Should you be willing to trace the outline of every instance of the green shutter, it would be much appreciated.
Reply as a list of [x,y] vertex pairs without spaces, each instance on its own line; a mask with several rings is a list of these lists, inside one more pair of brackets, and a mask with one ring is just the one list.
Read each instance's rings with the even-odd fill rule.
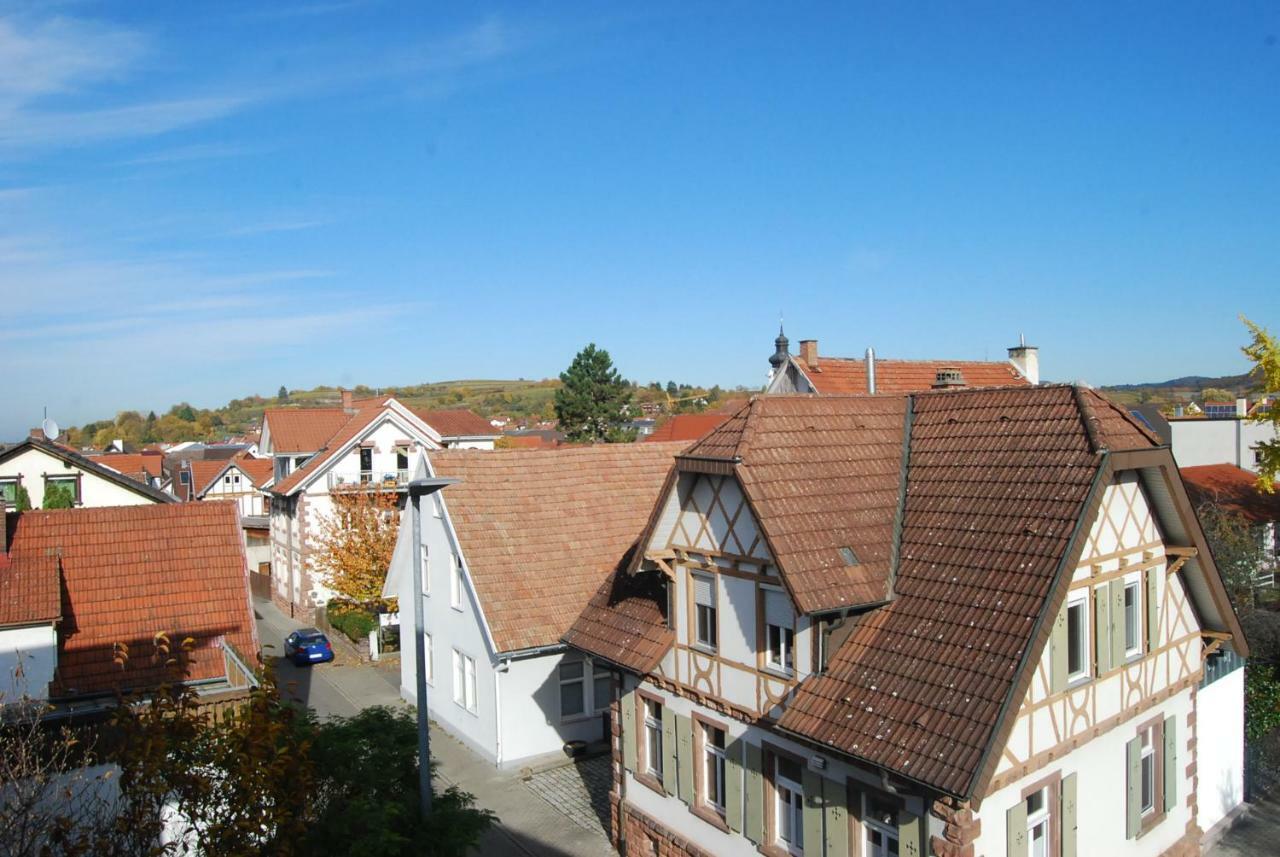
[[676,714],[665,704],[662,711],[663,747],[662,772],[662,782],[664,789],[668,795],[675,795],[677,790],[677,755]]
[[764,842],[763,771],[761,746],[746,742],[744,755],[745,767],[745,783],[744,834],[749,840],[758,845]]
[[1160,621],[1159,598],[1158,586],[1159,576],[1162,572],[1160,568],[1152,568],[1145,571],[1146,583],[1145,587],[1147,627],[1147,652],[1155,651],[1160,645],[1160,632],[1159,627]]
[[1054,694],[1062,692],[1066,688],[1068,671],[1068,629],[1066,604],[1064,604],[1053,625],[1050,641],[1050,692]]
[[1123,665],[1125,661],[1125,641],[1126,637],[1124,601],[1125,584],[1123,579],[1113,579],[1109,584],[1109,592],[1111,604],[1111,664],[1113,668]]
[[1112,665],[1111,656],[1109,602],[1106,588],[1094,589],[1095,616],[1094,629],[1095,654],[1097,663],[1097,675],[1101,676],[1110,671]]
[[1176,728],[1177,722],[1176,715],[1164,719],[1163,730],[1163,778],[1164,796],[1163,809],[1167,812],[1173,809],[1176,804],[1178,776],[1178,761]]
[[1077,775],[1073,773],[1063,778],[1061,785],[1061,842],[1060,857],[1077,857]]
[[898,828],[900,857],[922,857],[926,853],[924,845],[924,837],[925,825],[920,817],[900,811]]
[[851,853],[849,839],[849,815],[846,800],[840,797],[844,789],[834,782],[827,781],[823,784],[826,791],[824,826],[825,830],[825,857],[848,857]]
[[1126,839],[1135,839],[1140,831],[1141,819],[1141,739],[1136,737],[1126,744],[1127,764],[1127,790]]
[[1027,822],[1026,803],[1020,799],[1014,806],[1006,812],[1007,857],[1027,857],[1028,853]]
[[621,699],[622,721],[621,735],[623,763],[626,771],[634,774],[636,769],[636,762],[638,738],[636,713],[637,697],[633,689],[624,694]]
[[813,843],[812,849],[820,854],[820,847],[823,840],[823,815],[822,778],[806,765],[802,773],[802,784],[804,793],[803,808],[803,831],[805,844]]
[[680,799],[687,804],[694,805],[694,767],[692,731],[692,722],[689,717],[676,715],[678,780],[678,791]]
[[741,762],[744,740],[738,739],[729,743],[726,748],[725,781],[726,822],[734,832],[741,833],[743,829],[743,789],[742,778],[743,774]]

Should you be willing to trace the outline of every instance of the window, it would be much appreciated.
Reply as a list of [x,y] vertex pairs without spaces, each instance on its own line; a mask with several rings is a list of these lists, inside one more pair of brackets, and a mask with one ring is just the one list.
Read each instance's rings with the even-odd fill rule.
[[1049,857],[1050,828],[1049,795],[1047,786],[1033,792],[1025,799],[1028,831],[1029,857]]
[[597,712],[607,709],[612,701],[612,672],[602,663],[595,663],[593,669],[593,687],[592,691],[593,709]]
[[1156,726],[1152,725],[1140,731],[1139,738],[1141,743],[1140,770],[1140,809],[1143,817],[1155,811],[1156,789],[1155,774],[1156,770],[1155,731]]
[[1140,580],[1136,577],[1131,580],[1126,580],[1124,588],[1124,634],[1125,656],[1129,657],[1141,654],[1142,650]]
[[1088,593],[1084,592],[1068,603],[1067,613],[1068,671],[1068,681],[1074,681],[1089,675],[1088,641]]
[[866,837],[866,857],[896,857],[899,853],[899,840],[897,808],[893,805],[868,794],[863,824]]
[[644,772],[660,780],[662,776],[662,718],[663,712],[661,703],[656,700],[645,698],[643,702],[644,724]]
[[[286,456],[279,456],[274,459],[274,477],[275,481],[280,481],[289,475],[291,467],[291,459]],[[186,483],[189,479],[189,474],[184,470],[180,475],[181,482]]]
[[409,465],[409,451],[407,447],[403,446],[398,446],[395,451],[396,455],[396,466],[398,471],[407,472]]
[[455,703],[474,713],[476,709],[476,676],[474,659],[454,650],[453,655],[454,677],[453,699]]
[[423,594],[429,596],[430,594],[430,584],[431,578],[429,560],[429,550],[427,544],[420,544],[420,571],[422,580],[421,585]]
[[702,787],[702,803],[723,817],[726,811],[725,802],[725,734],[724,730],[709,724],[701,723],[703,755]]
[[766,590],[764,594],[764,618],[767,650],[766,657],[766,665],[772,669],[789,673],[794,670],[794,617],[788,597],[783,591]]
[[436,495],[432,495],[432,512],[434,517],[438,518],[442,518],[442,501],[438,494]]
[[585,684],[585,660],[567,660],[561,662],[558,667],[560,695],[560,715],[562,719],[580,716],[586,713]]
[[78,477],[73,476],[69,477],[58,476],[60,477],[45,477],[45,487],[46,495],[51,488],[64,490],[69,492],[74,504],[79,505],[80,501],[80,483]]
[[434,660],[433,655],[433,644],[431,635],[425,632],[423,636],[424,644],[424,653],[426,682],[429,684],[433,683],[434,676],[433,665]]
[[458,556],[455,554],[450,554],[450,569],[451,585],[450,600],[451,606],[455,609],[461,609],[462,587],[462,579],[461,568]]
[[695,605],[695,644],[713,650],[717,648],[718,633],[717,628],[717,610],[715,604],[715,578],[695,573],[692,577]]
[[804,799],[801,767],[799,762],[791,758],[775,755],[774,783],[775,799],[774,827],[777,844],[796,856],[803,853],[803,805]]
[[768,664],[777,669],[791,672],[794,667],[793,654],[794,642],[794,634],[791,628],[783,628],[770,624],[768,628]]
[[17,479],[5,479],[0,481],[0,504],[11,506],[16,506],[19,483]]
[[179,471],[179,480],[181,484],[188,485],[190,482],[191,475],[189,471],[185,470]]

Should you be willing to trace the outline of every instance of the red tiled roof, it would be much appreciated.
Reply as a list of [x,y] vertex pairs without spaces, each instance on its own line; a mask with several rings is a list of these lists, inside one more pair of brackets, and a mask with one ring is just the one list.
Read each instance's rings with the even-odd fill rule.
[[656,575],[628,575],[617,570],[609,575],[564,636],[564,642],[642,674],[653,670],[674,641],[674,631],[666,624],[667,596],[661,578]]
[[527,435],[504,435],[500,440],[504,448],[517,449],[554,449],[561,445],[557,440],[536,434]]
[[[18,625],[44,624],[55,620],[62,614],[57,559],[53,556],[6,553],[0,552],[0,627]],[[19,515],[8,515],[6,525],[16,526]],[[7,517],[1,511],[0,517]]]
[[328,440],[350,420],[351,415],[342,408],[285,408],[265,410],[263,420],[264,427],[269,425],[272,450],[278,453],[313,453],[323,448]]
[[274,462],[267,458],[240,457],[232,462],[245,473],[252,481],[254,486],[261,489],[271,482],[274,477]]
[[352,440],[367,428],[385,409],[383,405],[371,401],[346,415],[346,422],[317,449],[321,450],[304,465],[273,486],[271,490],[276,493],[284,495],[292,491],[333,457],[343,445]]
[[443,450],[428,453],[438,476],[461,478],[461,483],[447,488],[443,495],[471,577],[498,650],[510,651],[557,643],[641,533],[658,490],[671,466],[678,444],[602,444],[593,446],[540,451],[507,451]]
[[[59,697],[149,687],[172,677],[162,663],[153,663],[155,633],[165,632],[175,648],[187,637],[195,638],[189,680],[217,678],[227,674],[223,654],[218,647],[225,639],[251,665],[257,655],[258,641],[250,605],[243,540],[234,503],[211,502],[27,512],[17,517],[10,553],[14,565],[41,564],[56,556],[62,575],[61,614],[57,674],[50,694]],[[119,642],[128,646],[129,660],[125,669],[113,663],[113,646]]]
[[726,421],[730,415],[726,413],[702,413],[700,414],[676,414],[657,427],[653,433],[645,438],[645,442],[690,441],[698,440]]
[[197,495],[201,494],[210,488],[214,479],[220,475],[230,462],[226,460],[204,460],[192,459],[188,463],[192,476],[191,490]]
[[415,408],[411,411],[443,437],[496,437],[501,433],[490,424],[488,420],[467,409],[439,410],[428,410]]
[[145,475],[158,478],[162,476],[163,463],[164,457],[162,453],[113,453],[91,457],[98,463],[104,465],[132,478],[139,478]]
[[[991,387],[1030,384],[1009,362],[925,360],[898,360],[875,358],[876,394],[902,394],[932,389],[938,371],[945,368],[959,369],[967,387]],[[865,360],[847,358],[817,357],[817,367],[811,367],[802,360],[792,357],[793,363],[805,373],[819,394],[855,394],[868,392]]]
[[1268,494],[1257,487],[1257,474],[1226,463],[1179,468],[1193,503],[1198,504],[1207,503],[1242,516],[1255,523],[1264,523],[1280,521],[1280,492]]

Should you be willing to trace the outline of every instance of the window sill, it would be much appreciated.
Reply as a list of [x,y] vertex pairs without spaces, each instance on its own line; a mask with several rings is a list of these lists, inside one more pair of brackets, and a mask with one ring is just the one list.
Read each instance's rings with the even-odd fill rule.
[[784,845],[773,843],[771,844],[765,844],[758,846],[758,850],[767,857],[794,857],[789,848]]
[[1068,678],[1065,688],[1066,692],[1085,685],[1092,681],[1094,677],[1088,673],[1072,678]]
[[690,808],[693,814],[709,824],[726,833],[731,832],[724,817],[714,808],[704,805],[695,805]]
[[1161,824],[1165,819],[1167,814],[1166,811],[1153,811],[1141,819],[1140,828],[1135,840],[1139,840]]
[[584,712],[575,714],[561,715],[559,722],[562,724],[571,724],[583,722],[596,718],[596,715]]
[[638,771],[633,774],[634,780],[662,796],[666,798],[667,794],[659,779],[650,773],[642,773]]
[[703,643],[695,642],[689,647],[693,650],[700,653],[710,655],[714,655],[718,654],[718,650]]
[[794,680],[795,676],[795,669],[787,669],[767,664],[762,668],[761,672],[780,679],[790,680]]

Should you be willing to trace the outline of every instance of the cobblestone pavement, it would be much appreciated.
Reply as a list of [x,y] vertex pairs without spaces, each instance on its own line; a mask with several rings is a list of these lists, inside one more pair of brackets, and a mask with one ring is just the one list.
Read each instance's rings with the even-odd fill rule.
[[611,758],[607,753],[586,760],[533,775],[525,781],[527,787],[577,824],[587,830],[607,833],[609,820],[609,794],[611,775]]

